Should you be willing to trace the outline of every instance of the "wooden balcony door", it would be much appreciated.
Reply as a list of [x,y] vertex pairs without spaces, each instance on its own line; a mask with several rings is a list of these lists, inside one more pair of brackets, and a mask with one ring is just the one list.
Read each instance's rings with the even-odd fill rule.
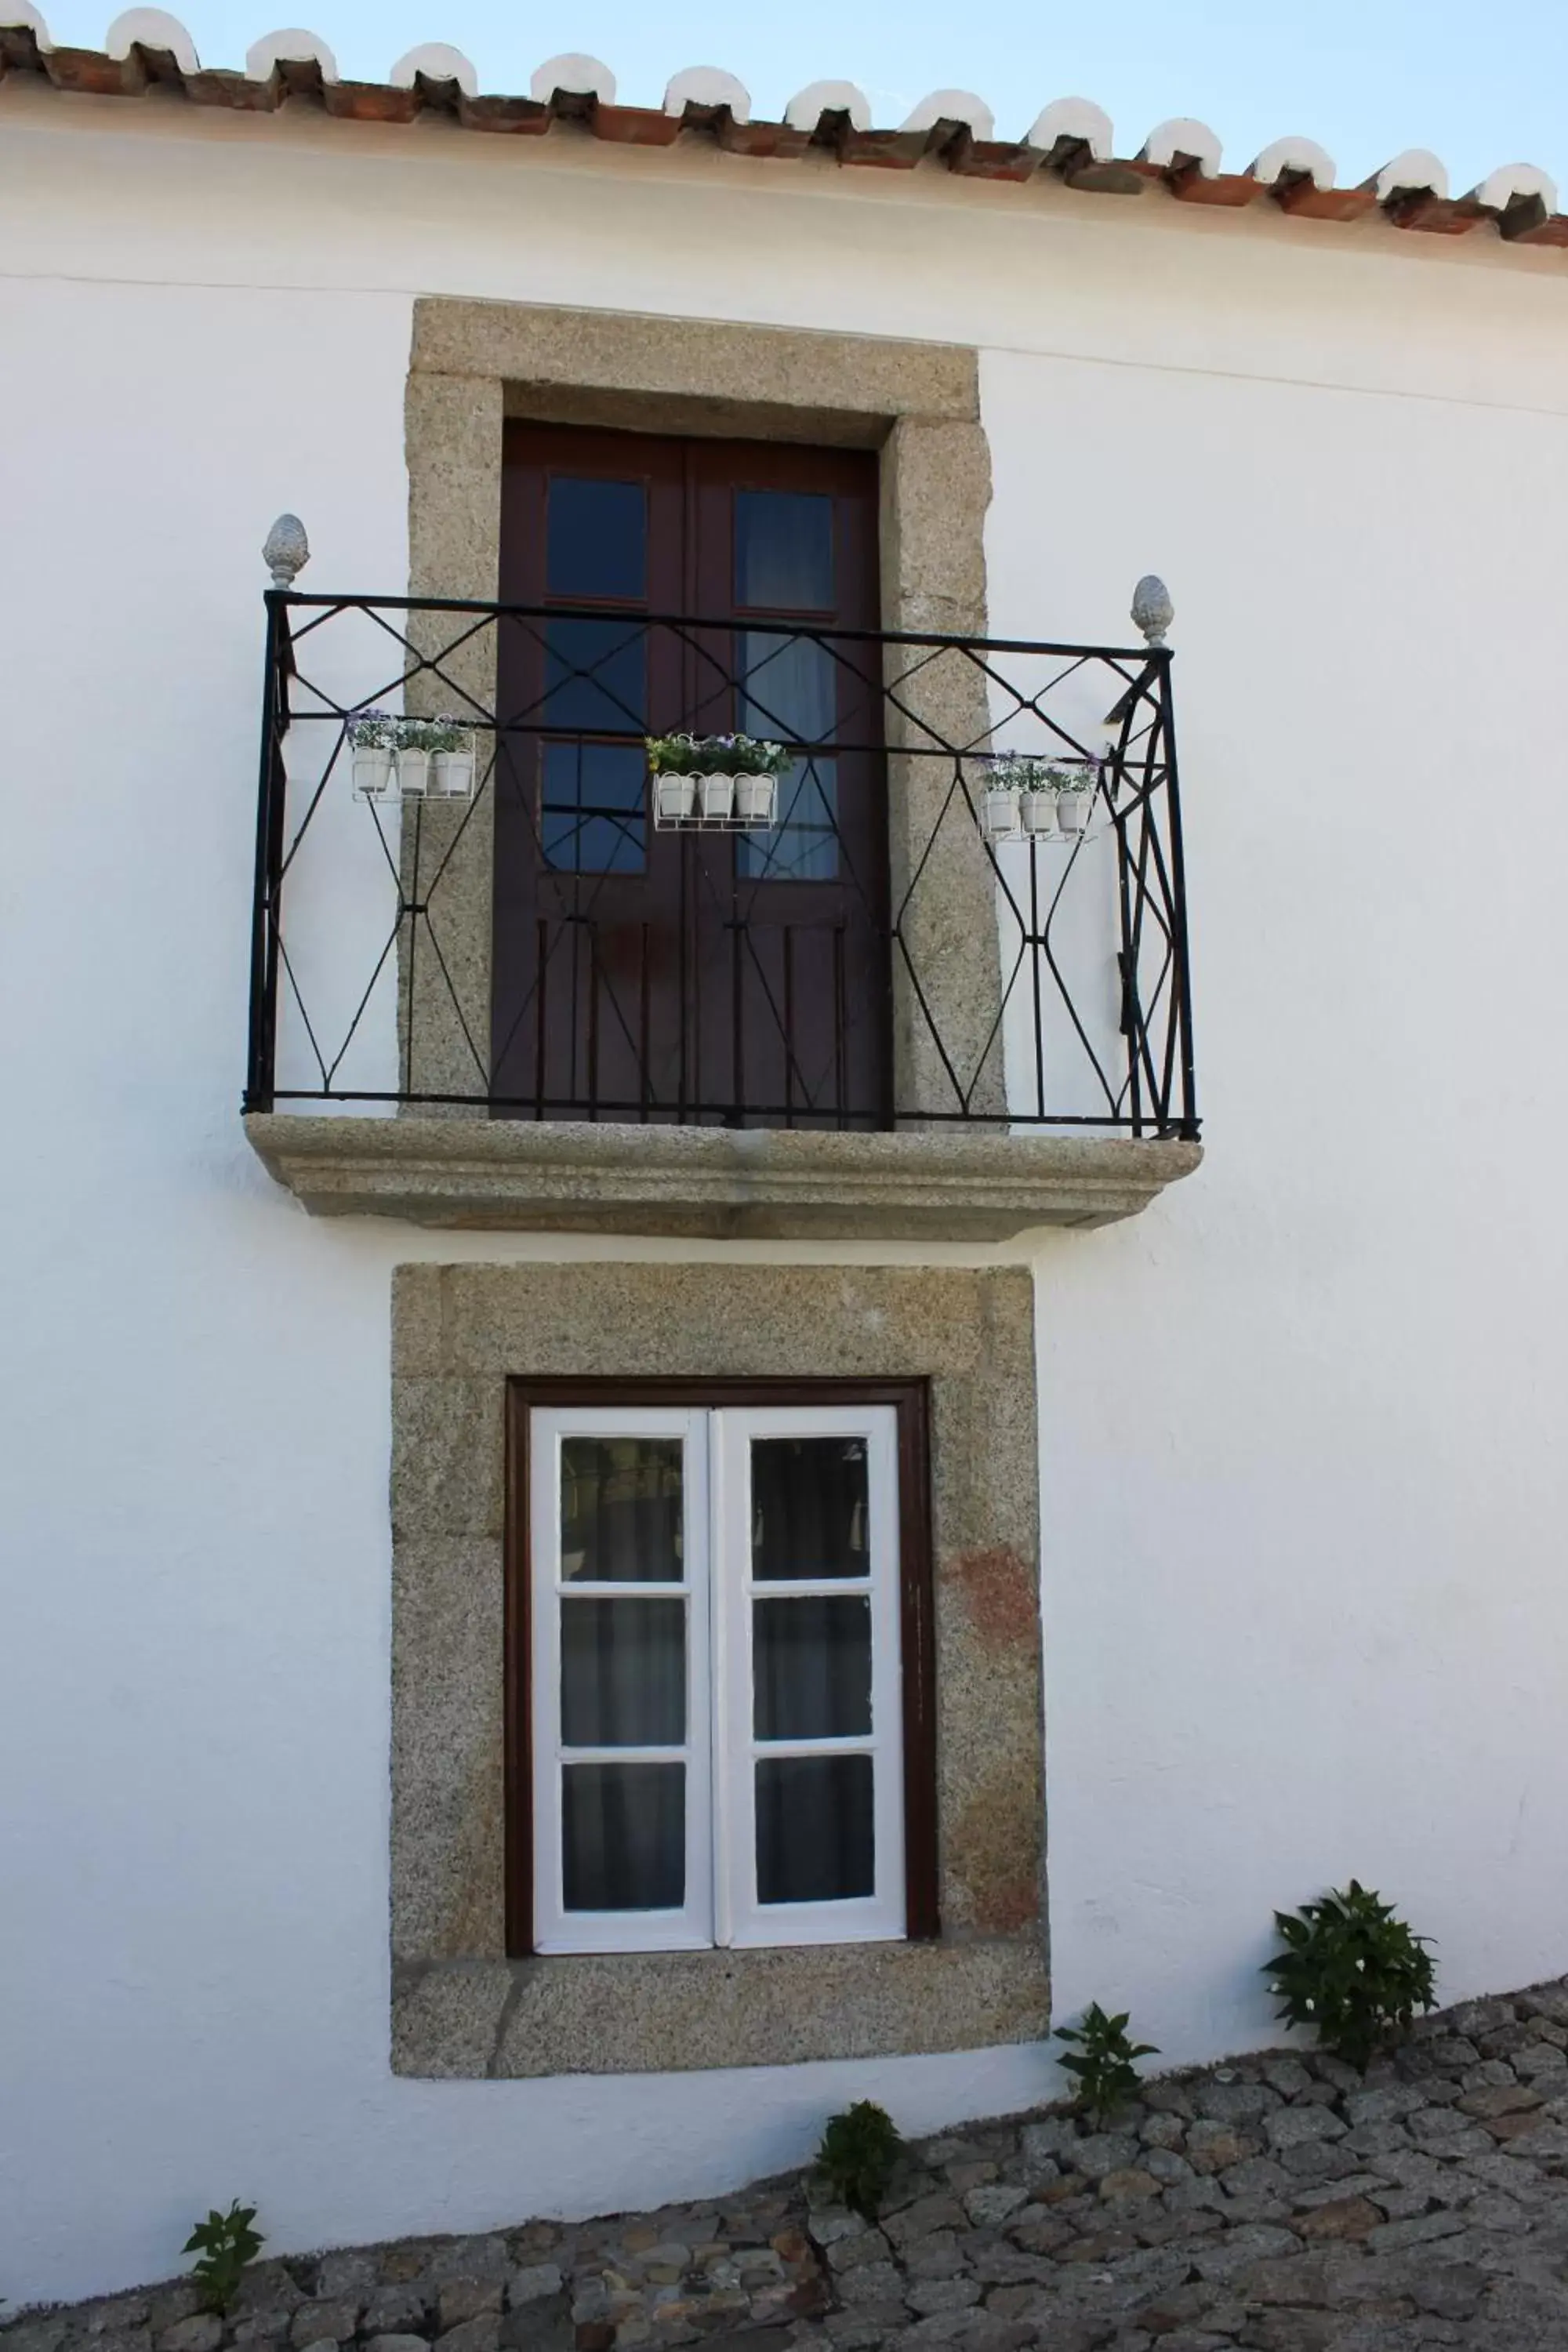
[[[891,1108],[887,813],[877,646],[819,633],[879,627],[876,459],[869,453],[518,424],[508,428],[503,477],[500,599],[537,610],[503,618],[500,632],[492,1013],[492,1100],[501,1116],[823,1127],[887,1126]],[[772,832],[668,832],[652,822],[643,738],[677,730],[747,733],[807,747],[779,782],[779,821]]]

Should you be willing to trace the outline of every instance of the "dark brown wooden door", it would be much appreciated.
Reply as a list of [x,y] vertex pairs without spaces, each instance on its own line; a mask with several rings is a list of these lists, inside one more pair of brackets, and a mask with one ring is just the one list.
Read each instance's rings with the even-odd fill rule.
[[[500,598],[516,607],[500,624],[495,828],[492,1095],[501,1115],[772,1125],[881,1127],[891,1112],[887,824],[877,646],[831,633],[878,627],[875,458],[867,453],[521,425],[508,428],[503,480]],[[685,729],[703,734],[742,730],[799,749],[779,788],[779,822],[770,833],[658,830],[649,804],[643,736]]]

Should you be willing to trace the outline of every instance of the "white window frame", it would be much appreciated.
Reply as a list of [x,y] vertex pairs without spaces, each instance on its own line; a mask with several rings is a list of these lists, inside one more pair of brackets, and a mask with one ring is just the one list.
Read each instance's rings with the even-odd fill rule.
[[[893,1405],[531,1407],[531,1647],[534,1948],[542,1954],[802,1946],[904,1938],[906,1929],[901,1585],[897,1412]],[[584,1598],[684,1598],[688,1612],[688,1719],[683,1748],[563,1749],[560,1711],[560,1612],[563,1590]],[[680,1760],[686,1765],[686,1901],[679,1911],[567,1913],[563,1900],[560,1781],[563,1761]],[[560,1510],[562,1439],[575,1436],[680,1436],[683,1446],[683,1582],[586,1582],[562,1580]],[[761,1905],[756,1891],[755,1763],[758,1757],[868,1752],[874,1760],[875,1886],[869,1896],[810,1904]],[[833,1739],[757,1741],[752,1729],[752,1599],[863,1594],[871,1611],[871,1727],[868,1734]],[[759,1437],[859,1436],[867,1442],[869,1573],[866,1579],[752,1580],[750,1446]]]

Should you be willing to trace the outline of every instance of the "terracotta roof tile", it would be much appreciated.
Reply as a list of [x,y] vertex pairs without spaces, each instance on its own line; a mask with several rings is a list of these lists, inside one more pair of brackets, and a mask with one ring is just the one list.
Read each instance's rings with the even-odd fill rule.
[[782,121],[752,121],[744,87],[717,68],[691,68],[673,78],[660,109],[617,104],[614,75],[596,58],[563,55],[538,68],[530,96],[481,94],[469,59],[441,43],[408,51],[383,84],[340,79],[331,51],[319,36],[297,28],[267,36],[248,51],[246,72],[202,68],[184,26],[160,9],[131,9],[115,20],[102,51],[55,45],[33,0],[0,0],[0,73],[36,76],[64,93],[134,98],[152,89],[179,91],[193,105],[258,114],[303,103],[341,121],[406,125],[424,113],[444,114],[476,134],[543,136],[558,120],[574,121],[607,144],[666,148],[692,134],[739,155],[786,161],[826,150],[844,167],[906,171],[935,160],[958,176],[1018,184],[1045,173],[1087,193],[1133,196],[1156,186],[1181,202],[1234,210],[1270,201],[1290,215],[1327,222],[1356,221],[1377,209],[1397,229],[1456,236],[1489,222],[1506,243],[1568,247],[1568,216],[1557,212],[1554,184],[1532,164],[1504,164],[1466,197],[1450,198],[1443,163],[1426,151],[1409,150],[1356,187],[1336,186],[1333,163],[1313,141],[1296,136],[1273,142],[1246,173],[1222,171],[1218,137],[1205,124],[1179,118],[1158,126],[1133,158],[1114,156],[1110,120],[1088,100],[1062,99],[1045,108],[1024,142],[995,140],[989,109],[973,92],[937,90],[914,108],[901,129],[874,128],[865,94],[847,83],[816,82],[795,96]]

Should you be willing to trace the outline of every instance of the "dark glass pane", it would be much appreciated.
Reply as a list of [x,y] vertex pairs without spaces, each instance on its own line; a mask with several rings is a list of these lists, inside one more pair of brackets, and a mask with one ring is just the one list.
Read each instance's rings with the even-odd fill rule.
[[554,476],[548,485],[546,589],[550,596],[591,597],[631,602],[642,599],[646,592],[646,493],[644,484]]
[[682,1581],[682,1442],[677,1437],[578,1437],[563,1439],[561,1471],[562,1574],[566,1580]]
[[548,728],[643,734],[647,631],[638,624],[551,615],[543,624],[545,648],[545,694],[536,720]]
[[[831,653],[816,641],[774,631],[739,631],[737,644],[742,685],[739,725],[745,731],[768,740],[819,744],[832,741],[836,730],[838,667]],[[737,845],[740,874],[747,878],[817,881],[838,877],[837,763],[831,756],[818,754],[797,761],[779,780],[777,825],[771,831],[743,835]]]
[[815,1902],[868,1896],[875,1892],[874,1767],[869,1755],[761,1759],[755,1766],[758,1897],[761,1904]]
[[774,829],[741,834],[737,839],[738,872],[743,878],[810,882],[837,880],[839,871],[837,821],[838,800],[836,760],[820,757],[796,763],[781,777],[778,788],[778,822]]
[[681,1746],[687,1735],[685,1603],[676,1599],[647,1600],[630,1598],[562,1600],[562,1735],[564,1747]]
[[865,1577],[869,1574],[868,1488],[866,1440],[853,1436],[754,1440],[751,1448],[752,1573],[757,1580]]
[[568,1911],[679,1909],[685,1901],[685,1766],[680,1762],[566,1764],[563,1772],[563,1848],[564,1907]]
[[830,495],[778,491],[736,490],[734,503],[736,597],[742,606],[831,612],[835,605],[833,523],[834,503]]
[[542,844],[546,863],[555,869],[591,872],[642,872],[646,864],[647,803],[645,756],[641,745],[547,741],[542,747],[543,788],[541,821]]
[[869,1599],[866,1596],[762,1599],[753,1602],[753,1724],[758,1739],[805,1739],[853,1737],[871,1730],[871,1635]]

